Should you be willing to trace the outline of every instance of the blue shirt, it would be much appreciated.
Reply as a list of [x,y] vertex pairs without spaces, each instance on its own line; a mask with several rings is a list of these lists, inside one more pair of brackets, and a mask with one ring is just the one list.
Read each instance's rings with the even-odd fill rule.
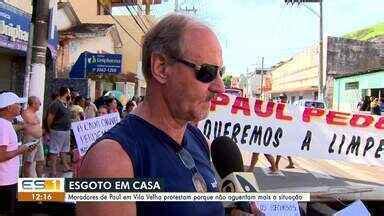
[[[180,147],[174,140],[161,130],[139,117],[131,114],[103,135],[99,140],[104,139],[111,139],[118,142],[129,156],[132,162],[135,177],[140,178],[145,178],[156,177],[163,179],[165,192],[194,192],[196,191],[192,181],[193,172],[184,166],[181,160],[176,154]],[[213,215],[224,215],[224,208],[221,202],[136,202],[137,215],[181,215],[186,216]],[[208,192],[218,192],[218,184],[211,166],[208,144],[200,130],[188,123],[181,146],[189,151],[195,161],[196,167],[206,182]]]

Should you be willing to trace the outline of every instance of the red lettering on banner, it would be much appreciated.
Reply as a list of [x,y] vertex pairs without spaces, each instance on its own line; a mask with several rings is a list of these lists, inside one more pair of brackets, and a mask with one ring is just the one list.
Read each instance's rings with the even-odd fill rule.
[[[367,127],[373,122],[374,118],[371,116],[366,115],[354,114],[350,121],[350,125],[353,127]],[[358,123],[358,121],[361,119],[365,120],[361,123]]]
[[286,105],[285,103],[279,103],[278,105],[277,103],[276,114],[276,119],[287,120],[289,121],[293,119],[293,117],[292,116],[284,115],[284,112]]
[[376,124],[375,125],[376,128],[379,129],[384,129],[384,117],[380,117]]
[[318,117],[324,115],[324,110],[316,108],[314,108],[306,107],[303,113],[302,120],[305,122],[310,122],[311,120],[311,116],[316,116]]
[[[348,118],[347,117],[351,115],[348,113],[339,112],[333,111],[329,111],[329,112],[326,116],[326,120],[327,124],[340,125],[347,125],[347,121],[344,120],[348,120]],[[341,120],[342,121],[337,121],[337,120]]]
[[257,100],[255,101],[255,105],[254,107],[256,115],[257,115],[261,117],[268,117],[272,115],[273,113],[273,109],[275,105],[275,103],[273,102],[268,102],[266,108],[266,110],[264,111],[261,110],[261,105],[262,107],[263,101],[261,100]]
[[250,109],[249,102],[249,98],[240,97],[236,97],[235,101],[232,107],[231,112],[233,114],[237,114],[238,110],[243,110],[243,114],[247,116],[250,116]]
[[216,107],[216,105],[222,105],[224,106],[229,104],[229,96],[225,94],[219,93],[211,100],[210,112],[211,111],[215,111]]

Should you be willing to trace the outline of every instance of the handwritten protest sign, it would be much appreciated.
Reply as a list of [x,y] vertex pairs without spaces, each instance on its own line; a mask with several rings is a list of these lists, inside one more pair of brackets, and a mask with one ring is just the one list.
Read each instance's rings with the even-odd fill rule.
[[205,120],[199,122],[198,126],[205,136],[211,141],[216,137],[225,135],[231,137],[242,150],[279,155],[301,156],[316,159],[322,159],[343,160],[383,166],[384,148],[384,117],[361,114],[353,114],[309,107],[302,107],[286,104],[271,102],[266,102],[253,98],[246,98],[230,96],[225,94],[220,94],[212,100],[209,115]]
[[120,118],[119,113],[112,113],[110,114],[82,121],[74,122],[71,125],[76,141],[79,152],[82,157],[91,145],[93,143],[107,131],[119,122]]

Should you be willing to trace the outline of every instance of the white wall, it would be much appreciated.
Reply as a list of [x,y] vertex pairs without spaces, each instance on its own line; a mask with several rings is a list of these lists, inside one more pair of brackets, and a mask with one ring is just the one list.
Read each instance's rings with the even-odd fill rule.
[[114,44],[113,45],[113,40],[110,34],[109,33],[105,35],[107,36],[95,37],[77,38],[70,41],[69,44],[69,51],[70,55],[69,58],[69,64],[72,65],[74,64],[80,55],[82,53],[86,51],[96,53],[101,53],[102,51],[108,53],[115,53]]
[[58,9],[56,16],[57,27],[59,31],[67,30],[68,29],[72,27],[73,27],[73,23],[71,21],[65,13],[64,9],[62,8],[63,9]]
[[90,79],[88,79],[88,94],[90,95],[86,95],[91,98],[91,101],[94,101],[95,99],[95,92],[96,82]]
[[261,79],[261,75],[260,74],[256,74],[253,76],[248,78],[247,95],[250,97],[254,95],[255,94],[260,94]]

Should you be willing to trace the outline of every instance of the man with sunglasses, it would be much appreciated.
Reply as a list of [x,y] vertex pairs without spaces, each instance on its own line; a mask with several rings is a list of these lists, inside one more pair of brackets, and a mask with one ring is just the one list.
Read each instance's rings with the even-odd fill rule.
[[[183,15],[174,14],[166,17],[157,23],[145,36],[142,51],[142,68],[147,84],[147,94],[143,102],[121,122],[101,137],[98,142],[91,147],[84,159],[80,173],[80,177],[154,177],[163,179],[165,192],[218,192],[218,184],[210,162],[209,147],[202,133],[190,123],[200,121],[208,115],[210,103],[215,94],[224,92],[224,86],[221,76],[224,71],[223,67],[221,47],[215,34],[206,26],[189,17]],[[77,209],[78,215],[184,215],[224,215],[224,209],[221,202],[153,202],[115,203],[79,203]]]

